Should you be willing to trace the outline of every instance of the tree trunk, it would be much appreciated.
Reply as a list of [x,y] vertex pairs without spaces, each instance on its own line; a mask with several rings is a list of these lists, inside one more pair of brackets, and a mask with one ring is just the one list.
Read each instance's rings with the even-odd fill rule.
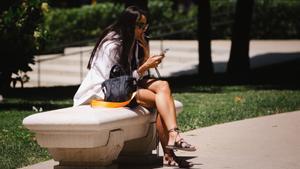
[[11,77],[12,73],[10,72],[1,72],[0,70],[0,95],[5,94],[7,94],[8,90],[10,87]]
[[210,0],[200,0],[198,6],[198,39],[199,59],[199,65],[198,69],[199,75],[210,76],[214,73],[213,65],[211,57],[211,26],[210,5]]
[[246,75],[249,73],[250,69],[249,48],[250,32],[251,22],[253,10],[254,0],[238,0],[236,4],[235,21],[234,21],[232,37],[231,41],[232,43],[231,47],[230,56],[227,68],[227,72],[230,74],[241,75]]

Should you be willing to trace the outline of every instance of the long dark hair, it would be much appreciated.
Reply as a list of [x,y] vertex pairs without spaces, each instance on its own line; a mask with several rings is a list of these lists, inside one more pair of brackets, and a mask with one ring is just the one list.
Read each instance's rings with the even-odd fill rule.
[[[140,18],[143,15],[147,17],[146,12],[142,10],[135,6],[128,6],[116,21],[105,29],[104,30],[102,34],[98,40],[91,54],[87,68],[89,69],[91,68],[91,64],[98,48],[99,47],[100,48],[103,43],[108,40],[119,41],[121,46],[115,49],[115,53],[118,53],[120,57],[118,62],[122,65],[125,70],[129,70],[128,63],[128,57],[130,53],[131,48],[134,42],[135,31],[135,27],[136,23]],[[116,32],[114,33],[118,35],[118,38],[113,38],[114,36],[113,34],[110,38],[106,38],[107,33],[108,34],[112,32]]]

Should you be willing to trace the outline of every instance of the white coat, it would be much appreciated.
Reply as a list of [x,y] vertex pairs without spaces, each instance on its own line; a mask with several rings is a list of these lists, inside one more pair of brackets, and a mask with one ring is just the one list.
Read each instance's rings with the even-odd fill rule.
[[[116,53],[114,49],[118,47],[120,42],[110,40],[106,40],[102,45],[100,45],[95,53],[95,55],[92,62],[91,63],[91,67],[86,76],[82,82],[73,99],[73,106],[76,106],[85,104],[89,104],[92,99],[99,99],[103,100],[104,98],[104,94],[101,88],[102,83],[107,79],[109,79],[109,76],[111,68],[116,64],[120,56]],[[137,70],[133,70],[132,73],[133,77],[137,78],[138,79],[140,78],[137,72]],[[138,63],[138,46],[136,46],[135,55],[136,63]],[[108,38],[106,37],[111,37],[113,33],[109,33],[104,39]],[[119,35],[114,35],[117,36]]]

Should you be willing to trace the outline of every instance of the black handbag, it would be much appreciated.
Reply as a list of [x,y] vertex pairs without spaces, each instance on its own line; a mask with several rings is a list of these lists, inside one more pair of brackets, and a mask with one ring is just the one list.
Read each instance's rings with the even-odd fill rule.
[[111,68],[110,75],[109,79],[108,79],[103,82],[101,87],[104,94],[104,101],[111,102],[122,102],[127,101],[131,98],[133,93],[136,91],[137,87],[136,79],[133,77],[129,75],[127,75],[123,68],[120,65],[116,64]]

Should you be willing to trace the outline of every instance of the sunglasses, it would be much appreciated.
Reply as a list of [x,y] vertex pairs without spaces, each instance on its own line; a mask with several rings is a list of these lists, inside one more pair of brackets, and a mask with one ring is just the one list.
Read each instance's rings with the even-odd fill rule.
[[148,24],[140,22],[138,22],[137,21],[136,26],[140,29],[146,30],[148,28]]

